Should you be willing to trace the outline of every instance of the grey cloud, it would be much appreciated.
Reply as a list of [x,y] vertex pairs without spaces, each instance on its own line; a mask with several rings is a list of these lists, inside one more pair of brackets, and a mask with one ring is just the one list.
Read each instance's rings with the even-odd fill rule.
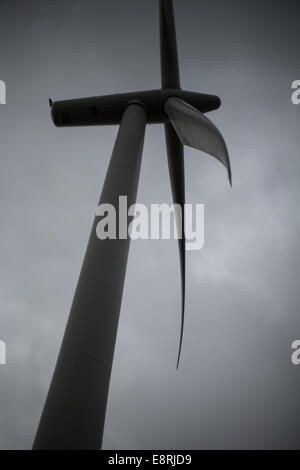
[[[233,190],[228,187],[225,170],[212,159],[194,150],[186,150],[186,182],[188,202],[205,203],[205,247],[201,252],[187,254],[187,306],[182,361],[179,371],[175,370],[180,320],[179,262],[176,242],[146,241],[132,242],[111,384],[104,440],[104,448],[299,448],[299,401],[300,371],[290,363],[290,345],[300,334],[299,305],[299,130],[300,108],[291,105],[289,87],[299,72],[298,34],[299,2],[215,0],[208,2],[187,1],[175,3],[183,87],[189,89],[220,94],[223,107],[209,116],[222,131],[230,151],[233,175]],[[55,129],[51,123],[47,103],[49,97],[58,99],[160,87],[157,1],[31,0],[24,2],[11,0],[1,2],[0,29],[0,78],[7,82],[7,104],[0,107],[1,158],[0,187],[1,200],[0,338],[7,341],[8,365],[0,368],[0,448],[30,448],[53,370],[100,191],[118,128]],[[138,200],[145,203],[171,202],[163,132],[159,126],[148,126]]]

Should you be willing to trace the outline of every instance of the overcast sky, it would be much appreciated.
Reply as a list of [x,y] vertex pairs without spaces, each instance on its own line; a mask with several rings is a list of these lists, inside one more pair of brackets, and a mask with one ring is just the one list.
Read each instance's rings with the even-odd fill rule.
[[[180,323],[180,278],[177,241],[135,241],[131,246],[110,389],[103,448],[117,449],[299,448],[300,424],[300,368],[291,364],[291,342],[300,338],[299,255],[300,108],[291,104],[291,82],[300,78],[299,31],[300,1],[238,0],[174,0],[182,87],[188,90],[219,94],[223,107],[209,115],[225,136],[231,158],[233,189],[228,184],[225,168],[215,160],[191,148],[185,151],[187,203],[205,203],[205,245],[203,251],[187,253],[187,284],[186,323],[180,369],[175,371]],[[51,122],[47,98],[64,99],[160,87],[158,16],[158,0],[115,0],[2,0],[0,8],[0,78],[7,83],[7,105],[0,105],[1,172],[0,179],[1,237],[0,260],[0,339],[7,342],[7,366],[0,366],[0,449],[30,449],[49,386],[100,193],[118,127],[56,129]],[[138,203],[172,203],[162,125],[147,127],[138,198]]]

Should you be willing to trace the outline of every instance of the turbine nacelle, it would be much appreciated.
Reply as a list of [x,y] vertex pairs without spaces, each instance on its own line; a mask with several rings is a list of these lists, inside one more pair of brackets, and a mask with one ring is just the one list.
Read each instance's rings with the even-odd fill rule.
[[164,107],[165,102],[170,98],[178,98],[202,113],[206,113],[218,109],[222,103],[218,96],[206,94],[184,91],[180,89],[160,89],[155,90],[117,94],[104,96],[66,100],[53,102],[49,100],[51,108],[52,119],[56,127],[92,126],[93,125],[115,125],[120,124],[124,110],[129,104],[138,103],[144,106],[147,112],[147,122],[151,124],[166,123],[170,122],[169,117]]

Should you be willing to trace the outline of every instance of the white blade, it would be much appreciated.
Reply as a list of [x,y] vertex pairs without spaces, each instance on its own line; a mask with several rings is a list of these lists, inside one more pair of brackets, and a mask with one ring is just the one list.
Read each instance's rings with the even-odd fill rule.
[[176,97],[172,97],[167,99],[164,104],[164,109],[168,116],[182,144],[195,148],[207,153],[216,158],[226,167],[228,173],[228,177],[231,185],[231,171],[229,157],[225,142],[220,132],[212,122],[198,110],[184,101]]

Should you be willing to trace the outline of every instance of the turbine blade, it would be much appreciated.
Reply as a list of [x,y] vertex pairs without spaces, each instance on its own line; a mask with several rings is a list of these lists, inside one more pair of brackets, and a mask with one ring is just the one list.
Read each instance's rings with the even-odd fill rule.
[[172,0],[160,0],[160,41],[161,63],[161,68],[162,88],[180,88],[180,81],[178,61],[178,57],[176,35],[175,20]]
[[181,325],[179,347],[177,362],[177,369],[179,364],[182,346],[184,323],[185,295],[185,246],[184,223],[185,186],[184,181],[184,156],[183,147],[176,134],[171,124],[166,124],[165,126],[166,144],[167,150],[169,171],[174,204],[179,204],[181,207],[181,220],[178,218],[179,214],[177,214],[176,221],[178,232],[181,236],[178,241],[179,243],[180,270],[181,270],[181,293],[182,297],[181,302]]
[[198,110],[184,101],[175,97],[167,99],[164,104],[164,109],[169,117],[170,121],[177,133],[182,144],[195,148],[207,153],[216,158],[226,167],[230,184],[232,184],[230,162],[226,144],[220,132],[212,122]]

